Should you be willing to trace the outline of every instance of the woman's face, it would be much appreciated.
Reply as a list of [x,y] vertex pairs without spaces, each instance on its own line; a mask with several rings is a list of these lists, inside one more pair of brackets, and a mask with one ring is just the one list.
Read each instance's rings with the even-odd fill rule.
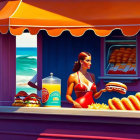
[[85,59],[81,61],[81,66],[87,69],[90,69],[91,65],[91,56],[87,56],[86,58],[85,56]]

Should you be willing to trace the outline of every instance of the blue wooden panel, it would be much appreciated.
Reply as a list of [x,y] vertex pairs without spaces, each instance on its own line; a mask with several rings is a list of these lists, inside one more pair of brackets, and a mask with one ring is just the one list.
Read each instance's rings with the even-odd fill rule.
[[[50,72],[54,72],[54,76],[61,78],[62,82],[62,91],[61,89],[62,95],[62,100],[66,100],[65,97],[67,86],[67,80],[70,74],[73,73],[72,71],[75,60],[77,62],[78,54],[83,51],[90,52],[92,55],[92,66],[90,70],[89,71],[95,74],[96,78],[96,82],[96,83],[100,81],[96,77],[100,76],[100,38],[95,35],[93,31],[87,31],[83,36],[79,37],[73,37],[68,31],[64,31],[61,36],[57,37],[51,37],[46,34],[46,32],[42,32],[43,34],[43,78],[49,76]],[[71,95],[74,97],[75,94]]]

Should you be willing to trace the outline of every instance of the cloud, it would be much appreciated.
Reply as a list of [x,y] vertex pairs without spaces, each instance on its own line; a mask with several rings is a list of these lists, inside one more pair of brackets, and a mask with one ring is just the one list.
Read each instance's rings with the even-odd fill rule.
[[21,35],[17,35],[16,38],[16,47],[37,47],[37,35],[32,35],[29,33],[24,33]]

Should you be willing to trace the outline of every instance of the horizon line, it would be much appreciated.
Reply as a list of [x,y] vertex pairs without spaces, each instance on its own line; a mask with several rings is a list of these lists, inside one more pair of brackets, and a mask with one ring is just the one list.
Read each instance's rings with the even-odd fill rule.
[[38,48],[36,47],[15,47],[18,48]]

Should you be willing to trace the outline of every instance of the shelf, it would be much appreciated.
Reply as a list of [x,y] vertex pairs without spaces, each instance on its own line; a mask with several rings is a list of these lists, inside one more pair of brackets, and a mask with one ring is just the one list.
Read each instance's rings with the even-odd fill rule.
[[136,80],[140,79],[140,77],[123,77],[109,76],[105,76],[101,77],[97,77],[100,79],[112,79],[125,80]]
[[127,42],[136,42],[136,40],[105,40],[105,42],[122,42],[120,43],[124,42],[122,43]]

